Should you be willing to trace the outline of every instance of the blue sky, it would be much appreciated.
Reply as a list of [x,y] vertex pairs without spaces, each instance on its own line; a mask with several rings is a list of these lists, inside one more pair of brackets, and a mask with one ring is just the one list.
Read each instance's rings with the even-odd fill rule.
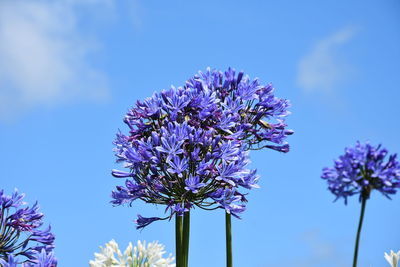
[[[266,150],[252,153],[252,165],[259,170],[261,188],[250,192],[248,208],[242,219],[233,221],[234,262],[236,266],[282,266],[311,267],[350,266],[360,206],[355,196],[346,207],[341,201],[334,202],[325,182],[319,178],[323,167],[332,165],[334,159],[357,140],[382,143],[393,153],[400,152],[399,134],[400,34],[400,5],[398,1],[248,1],[203,1],[199,2],[139,0],[127,1],[99,0],[21,1],[1,0],[0,5],[0,162],[1,169],[0,184],[8,193],[16,187],[26,193],[28,202],[38,200],[56,235],[56,252],[60,266],[86,266],[100,246],[114,238],[124,248],[128,242],[160,240],[169,252],[174,252],[174,223],[166,221],[155,223],[142,231],[137,231],[132,221],[138,212],[145,216],[163,215],[163,208],[136,203],[131,207],[112,207],[109,203],[111,189],[120,182],[110,176],[110,170],[117,167],[112,150],[112,141],[118,128],[126,130],[122,120],[125,113],[135,102],[171,85],[180,86],[189,77],[208,66],[223,70],[230,66],[275,85],[277,96],[291,100],[292,106],[288,124],[296,133],[288,139],[292,150],[288,155]],[[400,195],[394,195],[392,202],[374,191],[367,205],[359,257],[359,266],[388,267],[382,256],[385,251],[400,249]],[[190,266],[224,267],[224,215],[222,211],[207,212],[196,209],[192,214]]]

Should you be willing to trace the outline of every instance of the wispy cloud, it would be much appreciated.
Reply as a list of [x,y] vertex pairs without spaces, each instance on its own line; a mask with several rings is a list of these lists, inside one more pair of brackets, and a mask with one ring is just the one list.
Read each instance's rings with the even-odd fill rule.
[[302,238],[305,244],[309,247],[311,252],[308,256],[303,259],[299,260],[298,265],[295,265],[300,267],[327,266],[344,267],[349,265],[346,258],[339,249],[339,247],[329,240],[323,239],[319,230],[312,230],[303,234]]
[[287,257],[283,259],[277,264],[271,266],[285,266],[308,267],[344,267],[348,266],[348,260],[344,254],[337,245],[330,241],[323,238],[319,230],[316,229],[305,232],[301,237],[302,248],[306,247],[310,252],[301,257],[296,259],[292,258],[290,252],[287,253]]
[[298,69],[297,84],[306,92],[321,91],[326,92],[330,92],[339,82],[343,81],[348,77],[348,73],[351,73],[351,69],[350,65],[338,56],[337,51],[339,48],[347,43],[353,38],[356,33],[356,29],[353,27],[347,27],[317,42],[316,43],[310,53],[303,57],[299,62]]
[[128,10],[130,18],[131,18],[132,24],[135,30],[138,31],[142,30],[143,24],[143,19],[146,12],[145,7],[144,9],[143,3],[139,0],[132,0],[128,2]]
[[79,21],[78,10],[84,5],[90,6],[94,13],[99,6],[111,6],[110,0],[84,0],[79,2],[74,0],[47,1],[35,0],[24,1],[2,0],[0,4],[0,120],[7,120],[38,106],[51,106],[78,99],[101,100],[108,96],[107,80],[104,74],[92,64],[89,57],[98,45],[94,40],[89,40],[79,27]]

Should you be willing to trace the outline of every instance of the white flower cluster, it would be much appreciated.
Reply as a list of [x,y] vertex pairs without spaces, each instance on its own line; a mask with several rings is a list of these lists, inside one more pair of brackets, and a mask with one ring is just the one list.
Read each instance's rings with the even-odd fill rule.
[[104,248],[100,247],[101,251],[100,253],[95,253],[95,260],[91,260],[89,263],[90,267],[175,267],[175,264],[173,263],[174,259],[171,254],[167,258],[163,258],[164,250],[164,246],[156,241],[146,245],[146,241],[142,242],[138,240],[137,244],[134,248],[130,242],[124,253],[120,251],[117,243],[113,240],[109,241],[111,242],[106,243]]
[[398,263],[400,259],[400,250],[396,253],[391,250],[390,253],[391,254],[388,254],[385,252],[384,256],[387,261],[388,261],[390,265],[391,264],[392,267],[398,267]]

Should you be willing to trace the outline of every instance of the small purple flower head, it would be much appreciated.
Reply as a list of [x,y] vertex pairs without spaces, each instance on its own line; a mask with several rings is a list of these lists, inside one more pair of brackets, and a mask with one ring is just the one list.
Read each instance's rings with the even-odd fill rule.
[[360,194],[360,202],[362,198],[369,198],[371,191],[375,189],[380,192],[389,199],[391,194],[395,194],[400,187],[400,164],[395,153],[387,157],[388,151],[380,145],[374,146],[368,143],[364,144],[358,142],[354,147],[345,148],[345,154],[341,156],[334,163],[334,168],[324,168],[321,178],[326,179],[328,183],[328,187],[331,192],[336,195],[336,199],[344,198],[346,205],[348,197],[356,194]]
[[50,261],[42,261],[41,251],[44,250],[49,254],[53,250],[55,237],[51,232],[50,226],[44,230],[40,228],[43,224],[43,214],[39,212],[39,207],[37,202],[31,207],[25,207],[26,203],[22,201],[25,194],[21,194],[16,190],[11,196],[5,195],[3,189],[0,192],[0,263],[4,266],[15,266],[18,264],[28,267],[40,267],[44,266],[48,267],[52,267],[56,266],[57,261],[51,261],[55,264],[46,264]]
[[[125,186],[118,186],[112,193],[112,204],[117,205],[129,204],[138,199],[147,203],[167,205],[166,212],[170,212],[169,218],[175,214],[180,216],[194,207],[208,209],[218,207],[236,215],[245,209],[245,197],[241,190],[257,188],[258,177],[255,170],[248,169],[249,159],[248,150],[266,148],[286,153],[290,149],[285,139],[294,132],[288,129],[284,119],[288,115],[289,101],[274,96],[272,84],[262,85],[258,79],[251,79],[242,72],[236,73],[231,67],[225,72],[208,69],[204,72],[200,72],[188,80],[183,87],[172,87],[137,103],[125,116],[124,121],[129,128],[129,133],[125,135],[119,131],[114,142],[115,146],[114,150],[118,163],[122,163],[126,171],[113,170],[112,175],[117,178],[126,178]],[[161,219],[157,217],[146,218],[138,217],[138,228],[143,228],[152,222]]]

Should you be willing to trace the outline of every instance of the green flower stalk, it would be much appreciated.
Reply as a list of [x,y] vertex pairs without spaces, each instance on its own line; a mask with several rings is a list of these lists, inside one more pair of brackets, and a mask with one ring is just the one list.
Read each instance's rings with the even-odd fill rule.
[[233,262],[232,255],[232,240],[231,221],[231,214],[230,214],[226,212],[225,214],[226,218],[225,217],[226,227],[226,259],[227,267],[232,267],[233,265],[232,260]]

